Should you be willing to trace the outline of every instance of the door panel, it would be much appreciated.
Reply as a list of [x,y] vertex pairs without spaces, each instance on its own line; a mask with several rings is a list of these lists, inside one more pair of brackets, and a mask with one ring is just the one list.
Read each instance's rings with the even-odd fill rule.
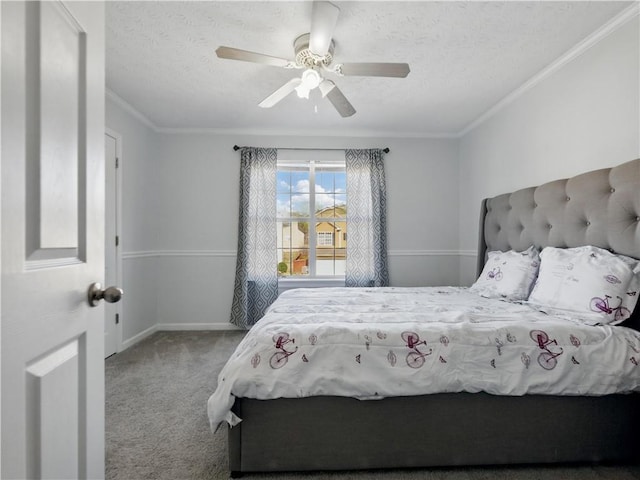
[[26,98],[26,133],[27,174],[28,191],[32,194],[27,197],[27,255],[30,262],[27,268],[54,265],[53,259],[64,259],[64,264],[79,260],[79,242],[85,238],[85,232],[81,232],[79,219],[84,209],[78,200],[86,186],[79,174],[79,169],[83,170],[86,159],[86,127],[80,116],[87,106],[87,93],[84,83],[86,59],[86,35],[70,13],[60,2],[34,3],[27,4],[25,9],[26,51],[26,77],[29,94]]
[[104,478],[104,377],[103,306],[91,309],[86,298],[89,284],[104,280],[104,5],[100,2],[1,2],[2,37],[2,143],[1,156],[2,204],[2,323],[1,327],[2,383],[2,478]]
[[56,349],[27,367],[26,403],[39,413],[27,416],[27,453],[32,458],[27,458],[27,478],[79,478],[79,470],[78,434],[80,430],[78,410],[78,397],[80,392],[79,341],[75,340],[70,343]]
[[86,37],[67,10],[56,2],[47,2],[30,6],[34,16],[40,15],[39,26],[35,21],[27,33],[27,40],[39,44],[32,47],[40,53],[27,60],[34,73],[39,73],[39,96],[30,97],[34,108],[27,112],[27,122],[36,132],[39,124],[39,138],[33,138],[41,144],[34,163],[39,163],[40,197],[39,228],[41,249],[78,248],[78,233],[85,237],[78,230],[78,165],[85,162],[84,151],[79,150],[79,141],[87,135],[79,120],[79,113],[86,105],[86,93],[79,80],[84,73]]

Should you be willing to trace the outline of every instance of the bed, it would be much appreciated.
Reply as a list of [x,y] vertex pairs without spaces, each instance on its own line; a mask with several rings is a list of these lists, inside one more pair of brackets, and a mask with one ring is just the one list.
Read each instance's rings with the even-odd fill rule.
[[[300,292],[283,295],[253,331],[262,331],[272,350],[244,358],[253,374],[270,371],[289,381],[289,398],[268,398],[273,385],[261,373],[234,387],[233,395],[220,395],[222,384],[234,375],[235,368],[226,366],[208,406],[214,427],[227,407],[232,408],[225,418],[234,425],[229,431],[229,465],[233,477],[244,472],[330,470],[498,464],[573,462],[638,462],[636,437],[640,427],[640,360],[639,307],[625,310],[612,294],[593,298],[589,310],[612,319],[611,325],[584,325],[566,318],[566,325],[556,318],[557,311],[543,313],[526,302],[502,302],[504,312],[524,318],[528,326],[497,323],[500,318],[487,318],[482,311],[501,317],[494,304],[476,293],[477,303],[469,305],[466,313],[487,333],[477,336],[477,351],[466,354],[458,331],[470,322],[458,319],[458,306],[434,307],[431,296],[470,298],[474,293],[454,286],[435,289],[385,289],[382,300],[374,300],[376,289],[362,289],[350,299],[339,289],[331,293],[329,305],[310,307],[298,303]],[[631,261],[640,258],[640,159],[608,169],[603,169],[484,200],[481,206],[478,257],[478,280],[502,273],[488,268],[498,252],[547,251],[533,288],[541,297],[543,269],[549,257],[575,251],[604,248]],[[305,374],[284,374],[294,363],[309,366],[328,331],[309,328],[321,313],[329,324],[344,309],[349,310],[354,350],[345,353],[343,376],[357,381],[313,380]],[[424,392],[398,389],[409,384],[402,378],[389,388],[355,370],[371,360],[379,371],[393,368],[408,378],[431,368],[448,368],[444,381],[445,393],[435,393],[444,386],[432,381]],[[369,329],[365,317],[395,318],[394,309],[409,311],[414,327],[426,310],[449,319],[432,332],[384,322]],[[596,377],[614,379],[608,383],[566,377],[570,370],[597,371]],[[302,326],[283,329],[273,315],[304,318]],[[496,390],[492,376],[509,378],[503,390]],[[258,351],[258,341],[248,336],[242,341]],[[468,367],[476,379],[456,376]],[[582,389],[582,382],[596,384],[596,391]],[[602,354],[599,343],[612,343],[612,348]],[[340,385],[337,394],[327,388],[328,383]],[[610,284],[621,283],[616,276],[607,275]],[[350,388],[363,388],[353,399]],[[239,348],[230,361],[244,355]],[[212,402],[221,408],[212,414]],[[228,405],[220,407],[222,397]]]

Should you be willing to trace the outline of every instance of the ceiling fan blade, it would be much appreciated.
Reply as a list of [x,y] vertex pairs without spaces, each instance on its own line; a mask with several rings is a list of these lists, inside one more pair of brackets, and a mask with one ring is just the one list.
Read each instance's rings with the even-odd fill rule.
[[335,83],[329,80],[324,80],[319,87],[323,97],[326,97],[333,105],[342,117],[349,117],[356,113],[355,109],[338,88]]
[[409,74],[410,70],[408,63],[348,63],[337,66],[337,72],[345,76],[370,76],[395,77],[404,78]]
[[312,9],[312,16],[309,45],[311,52],[320,56],[325,56],[329,49],[334,31],[340,11],[338,7],[327,1],[314,1]]
[[237,60],[263,64],[280,67],[291,67],[292,62],[288,60],[280,58],[244,50],[223,46],[217,48],[216,53],[219,58]]
[[295,90],[295,88],[301,84],[301,79],[296,77],[290,80],[262,101],[259,106],[263,108],[270,108],[286,97],[288,95]]

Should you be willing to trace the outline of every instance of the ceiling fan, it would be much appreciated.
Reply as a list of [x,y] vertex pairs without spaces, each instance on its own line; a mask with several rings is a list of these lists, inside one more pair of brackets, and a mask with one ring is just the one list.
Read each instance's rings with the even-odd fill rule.
[[356,63],[332,64],[335,44],[332,38],[340,10],[337,6],[327,1],[314,1],[312,9],[311,30],[294,40],[295,61],[225,46],[219,46],[215,53],[220,58],[244,61],[291,69],[304,69],[301,76],[290,80],[262,101],[258,106],[269,109],[295,90],[299,98],[309,98],[310,91],[318,88],[323,98],[327,98],[342,117],[352,116],[355,112],[354,108],[332,80],[324,78],[322,74],[326,72],[334,73],[340,76],[355,76],[406,77],[410,71],[408,63]]

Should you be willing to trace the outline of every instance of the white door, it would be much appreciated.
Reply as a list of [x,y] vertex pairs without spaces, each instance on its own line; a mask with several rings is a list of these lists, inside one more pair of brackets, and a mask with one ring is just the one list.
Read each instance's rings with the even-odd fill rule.
[[1,2],[2,66],[1,115],[2,296],[1,353],[2,413],[1,436],[2,443],[1,476],[8,479],[41,478],[104,478],[104,372],[103,307],[91,308],[86,297],[90,283],[104,281],[104,5],[100,2]]
[[[119,248],[119,216],[120,211],[119,204],[120,199],[119,192],[119,162],[118,153],[120,138],[116,133],[106,132],[105,137],[105,172],[106,176],[105,233],[105,281],[106,285],[121,284],[120,259],[118,254]],[[121,307],[122,303],[105,303],[105,359],[119,350]]]

